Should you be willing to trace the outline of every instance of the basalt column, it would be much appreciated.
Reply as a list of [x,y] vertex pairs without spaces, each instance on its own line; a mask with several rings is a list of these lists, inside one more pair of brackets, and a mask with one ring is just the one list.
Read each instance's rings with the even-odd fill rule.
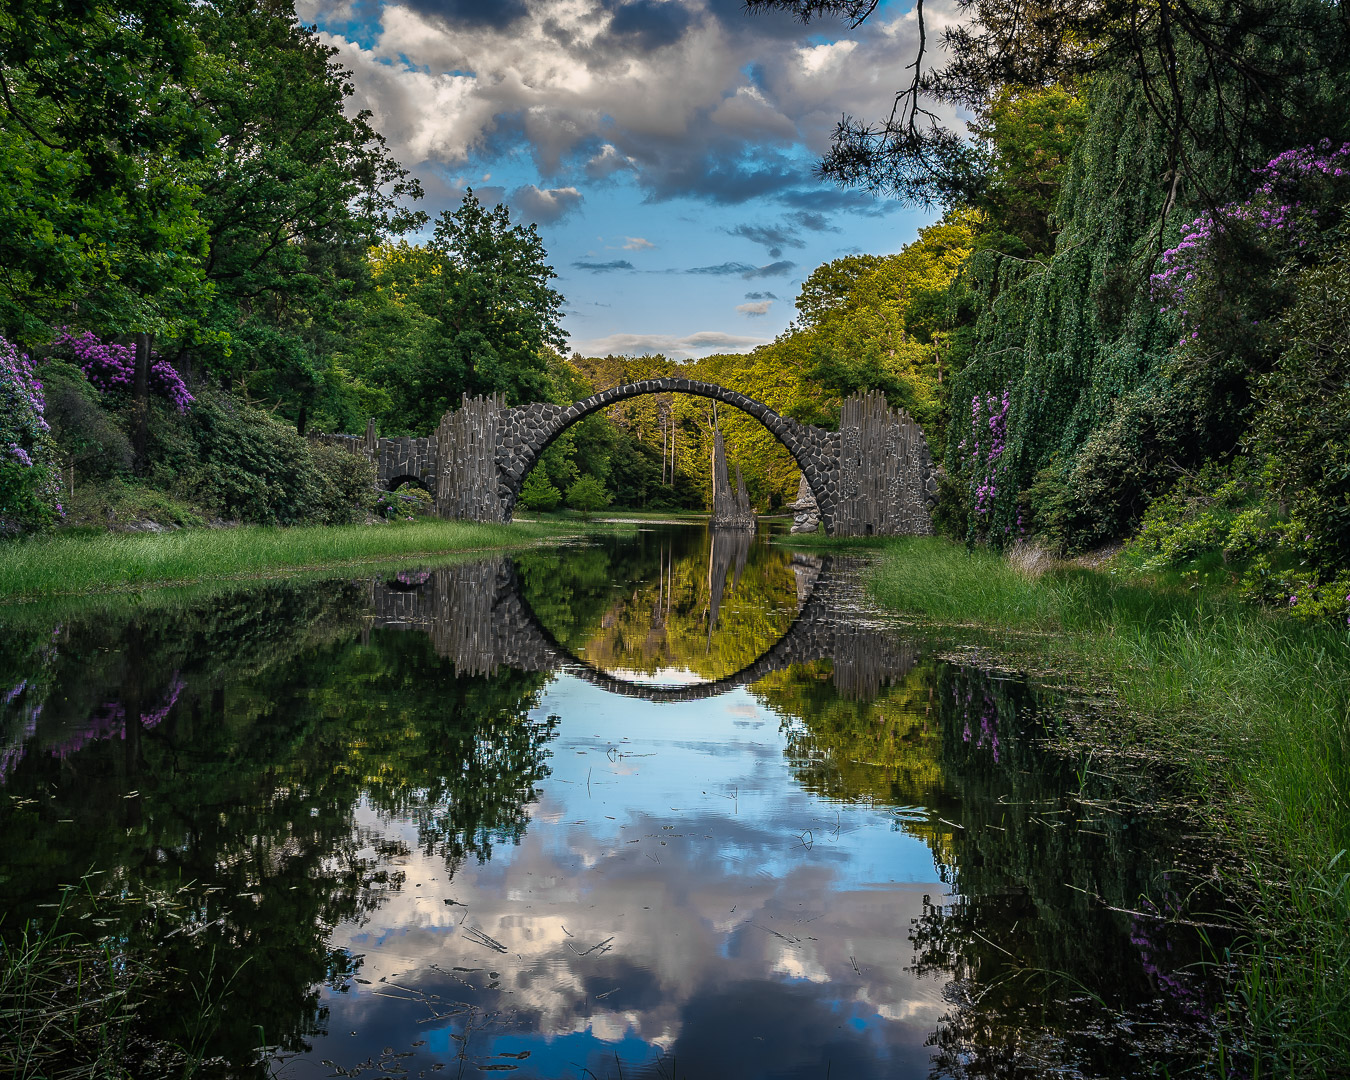
[[484,522],[503,522],[508,520],[499,491],[497,434],[499,416],[508,409],[501,396],[469,398],[466,394],[459,409],[447,412],[443,417],[437,432],[438,467],[437,472],[436,507],[441,518]]
[[834,510],[833,535],[928,535],[932,533],[931,510],[936,500],[936,474],[923,432],[904,410],[891,410],[882,392],[874,391],[848,398],[842,406],[839,431],[838,494]]
[[756,528],[755,515],[738,465],[736,471],[737,484],[734,490],[730,483],[723,436],[719,426],[715,426],[712,460],[712,509],[711,524],[714,529],[729,529],[753,532]]

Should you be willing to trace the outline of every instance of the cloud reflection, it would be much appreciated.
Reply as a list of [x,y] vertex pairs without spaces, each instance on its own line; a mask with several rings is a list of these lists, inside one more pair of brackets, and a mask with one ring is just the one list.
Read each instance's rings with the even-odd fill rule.
[[[573,764],[547,783],[522,843],[448,880],[444,862],[417,852],[415,825],[362,810],[359,825],[373,834],[402,838],[412,854],[396,861],[405,883],[365,924],[339,926],[332,942],[362,956],[361,983],[329,996],[330,1034],[315,1045],[317,1056],[361,1060],[385,1044],[403,1050],[422,1040],[411,1061],[440,1060],[428,1032],[442,1030],[469,1037],[469,1063],[518,1062],[523,1075],[553,1075],[587,1058],[617,1052],[626,1067],[670,1057],[692,1076],[820,1075],[890,1076],[897,1060],[926,1062],[925,1042],[944,1010],[942,978],[912,976],[908,927],[943,885],[879,880],[870,846],[923,847],[874,810],[848,806],[840,817],[794,790],[782,775],[762,775],[781,750],[776,744],[739,761],[744,779],[720,785],[744,792],[738,800],[713,790],[685,794],[700,805],[673,811],[668,790],[625,762],[561,744],[556,758],[597,758],[582,775]],[[666,739],[679,733],[677,717],[662,739],[631,741],[625,751],[650,771],[683,766]],[[494,1055],[529,1049],[529,1064]]]

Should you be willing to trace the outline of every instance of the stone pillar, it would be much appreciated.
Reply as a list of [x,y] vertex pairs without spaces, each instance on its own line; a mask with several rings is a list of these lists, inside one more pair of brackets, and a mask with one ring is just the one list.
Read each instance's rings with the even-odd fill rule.
[[737,486],[733,491],[729,478],[723,437],[719,426],[715,426],[712,459],[712,493],[713,499],[711,524],[714,529],[731,529],[755,531],[755,516],[750,504],[742,476],[737,467]]
[[817,531],[821,518],[816,499],[804,473],[800,480],[796,500],[788,507],[794,511],[794,522],[790,531],[794,533],[813,533]]
[[459,409],[448,411],[443,417],[436,434],[437,464],[436,510],[441,518],[482,522],[505,522],[509,519],[499,491],[497,456],[497,436],[499,415],[507,410],[504,399],[498,396],[469,398],[466,394]]
[[891,410],[882,392],[874,391],[846,399],[841,410],[838,491],[834,514],[834,535],[930,535],[933,531],[930,513],[935,482],[933,465],[923,433],[904,410]]

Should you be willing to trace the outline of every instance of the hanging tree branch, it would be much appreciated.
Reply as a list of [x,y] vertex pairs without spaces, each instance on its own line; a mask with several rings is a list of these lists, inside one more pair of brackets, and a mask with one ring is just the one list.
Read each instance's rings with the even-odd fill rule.
[[[1212,204],[1255,163],[1247,157],[1269,137],[1293,142],[1320,137],[1341,124],[1317,95],[1317,81],[1333,79],[1350,52],[1350,6],[1330,0],[1234,0],[1212,5],[1195,0],[956,0],[962,21],[941,34],[946,63],[938,69],[924,69],[929,44],[922,2],[914,6],[919,43],[908,86],[897,93],[887,120],[872,126],[845,115],[836,128],[833,144],[820,163],[820,173],[836,182],[923,204],[968,199],[980,192],[986,168],[961,125],[948,126],[931,107],[939,102],[980,112],[1001,91],[1075,84],[1090,75],[1115,72],[1131,78],[1162,131],[1171,207],[1182,179],[1199,202]],[[746,0],[749,12],[787,11],[804,22],[835,15],[855,29],[877,10],[876,0]]]

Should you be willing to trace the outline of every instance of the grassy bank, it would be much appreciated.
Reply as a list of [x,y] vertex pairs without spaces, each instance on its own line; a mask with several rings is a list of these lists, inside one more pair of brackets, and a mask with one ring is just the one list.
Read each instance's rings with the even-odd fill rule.
[[520,523],[502,525],[439,521],[284,528],[249,526],[227,529],[194,529],[163,533],[108,533],[91,536],[37,537],[0,544],[0,600],[26,600],[120,588],[183,584],[394,559],[427,558],[454,552],[519,546],[576,531],[575,523]]
[[1033,577],[999,556],[938,540],[914,538],[888,543],[870,582],[876,597],[888,607],[945,626],[977,627],[996,636],[1012,630],[999,646],[1029,665],[1084,673],[1109,683],[1127,714],[1138,718],[1138,738],[1186,765],[1215,814],[1211,824],[1229,831],[1246,857],[1243,886],[1257,884],[1262,900],[1251,913],[1251,933],[1239,989],[1260,1074],[1345,1076],[1350,1056],[1350,707],[1350,640],[1343,627],[1304,625],[1240,602],[1222,591],[1191,589],[1178,578],[1122,577],[1106,572],[1061,568]]

